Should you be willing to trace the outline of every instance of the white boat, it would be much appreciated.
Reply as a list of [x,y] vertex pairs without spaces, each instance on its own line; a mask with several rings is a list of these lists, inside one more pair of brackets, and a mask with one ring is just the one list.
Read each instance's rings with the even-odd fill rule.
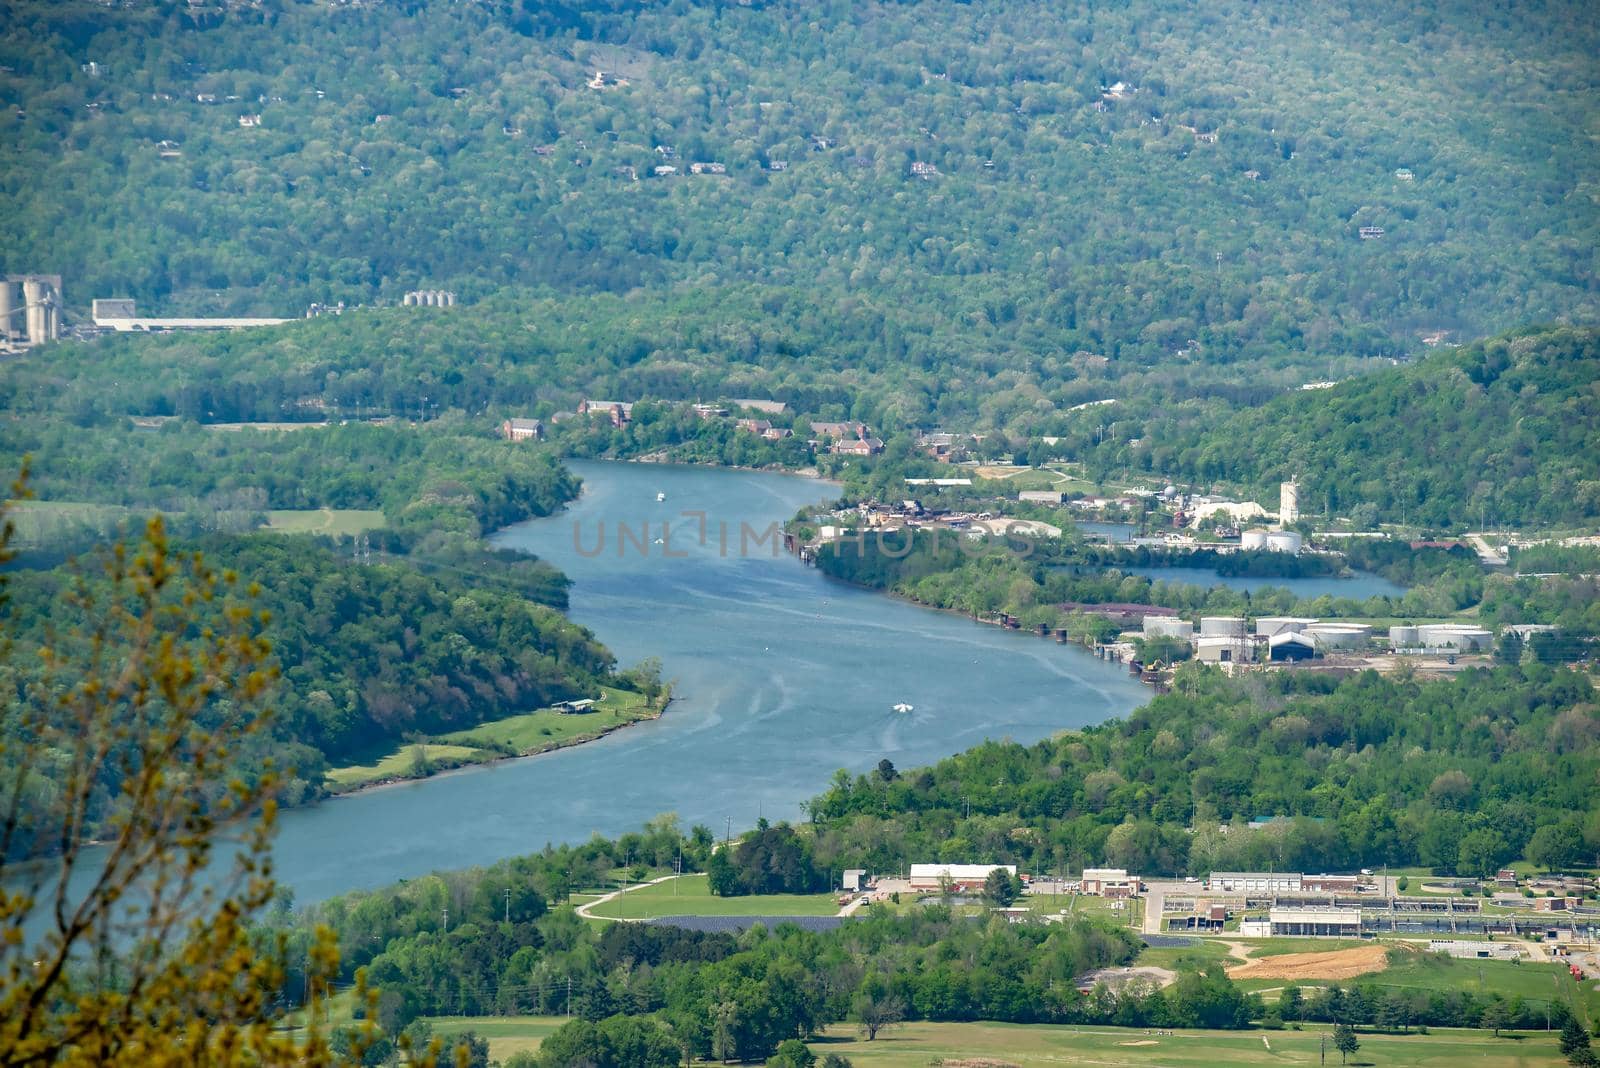
[[656,496],[657,502],[663,502],[666,500],[666,496],[664,492],[658,492]]
[[913,706],[908,703],[901,702],[892,706],[894,712],[899,713],[909,713],[913,711]]

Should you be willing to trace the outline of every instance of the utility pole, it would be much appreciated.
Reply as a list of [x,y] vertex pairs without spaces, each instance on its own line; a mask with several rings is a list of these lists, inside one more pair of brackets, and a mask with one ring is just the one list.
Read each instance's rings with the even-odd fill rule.
[[1320,1036],[1320,1064],[1326,1065],[1326,1048],[1327,1036],[1324,1031]]
[[509,887],[504,890],[505,906],[505,923],[510,924],[510,902],[511,890]]
[[726,817],[725,842],[725,848],[731,845],[731,816]]
[[447,933],[448,929],[448,907],[446,906],[442,911],[443,928]]
[[571,976],[569,975],[566,980],[567,988],[567,1010],[566,1015],[572,1016],[572,985]]

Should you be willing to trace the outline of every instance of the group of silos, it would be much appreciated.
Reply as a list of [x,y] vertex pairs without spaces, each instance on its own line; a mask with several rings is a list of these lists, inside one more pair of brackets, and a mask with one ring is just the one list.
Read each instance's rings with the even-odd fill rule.
[[7,341],[22,341],[31,346],[60,338],[60,300],[59,283],[53,276],[9,275],[0,286],[0,339]]
[[456,305],[456,296],[454,292],[434,290],[419,290],[406,293],[403,298],[403,306],[447,307]]
[[1298,554],[1303,546],[1303,536],[1295,531],[1253,529],[1242,532],[1240,546],[1242,550],[1272,551],[1288,553],[1292,555]]
[[1402,625],[1391,626],[1389,633],[1391,649],[1437,649],[1465,653],[1490,650],[1495,635],[1486,628],[1469,624],[1438,623],[1434,624]]

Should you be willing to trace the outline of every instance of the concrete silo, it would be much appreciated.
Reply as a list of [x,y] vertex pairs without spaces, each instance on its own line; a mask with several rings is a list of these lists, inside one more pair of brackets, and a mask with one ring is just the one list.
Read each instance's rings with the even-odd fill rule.
[[0,281],[0,340],[9,340],[17,333],[17,325],[13,320],[17,307],[15,295],[16,287],[9,281]]
[[1290,524],[1298,521],[1300,517],[1298,501],[1298,485],[1297,480],[1291,480],[1280,484],[1280,497],[1279,520],[1280,525]]
[[48,288],[45,282],[33,279],[24,280],[22,287],[25,313],[27,340],[30,345],[39,345],[50,339],[49,325]]

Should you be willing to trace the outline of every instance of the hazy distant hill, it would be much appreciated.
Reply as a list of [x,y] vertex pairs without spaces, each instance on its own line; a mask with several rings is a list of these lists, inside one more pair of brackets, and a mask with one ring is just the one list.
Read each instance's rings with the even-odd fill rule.
[[1300,475],[1303,509],[1433,525],[1593,524],[1600,515],[1600,330],[1564,327],[1514,333],[1435,354],[1411,366],[1379,372],[1323,390],[1299,391],[1204,426],[1183,426],[1175,420],[1157,420],[1144,427],[1141,444],[1126,451],[1135,466],[1202,481],[1227,479],[1267,490],[1281,479]]
[[[1420,335],[1446,329],[1468,337],[1529,322],[1600,314],[1592,252],[1600,235],[1592,122],[1600,31],[1586,2],[1504,10],[1494,3],[1350,4],[1136,1],[1111,8],[1004,0],[982,3],[447,3],[442,0],[354,5],[268,0],[252,5],[18,0],[0,9],[0,200],[6,211],[5,269],[61,272],[72,307],[98,296],[134,296],[147,308],[299,314],[308,302],[394,300],[417,286],[455,289],[469,303],[501,289],[716,291],[746,283],[793,289],[832,308],[861,298],[881,302],[909,322],[963,332],[973,365],[1021,350],[1052,361],[1015,385],[1043,389],[1072,376],[1079,351],[1133,364],[1315,361],[1414,350]],[[726,173],[653,177],[653,167],[721,163]],[[915,338],[885,359],[916,367]]]

